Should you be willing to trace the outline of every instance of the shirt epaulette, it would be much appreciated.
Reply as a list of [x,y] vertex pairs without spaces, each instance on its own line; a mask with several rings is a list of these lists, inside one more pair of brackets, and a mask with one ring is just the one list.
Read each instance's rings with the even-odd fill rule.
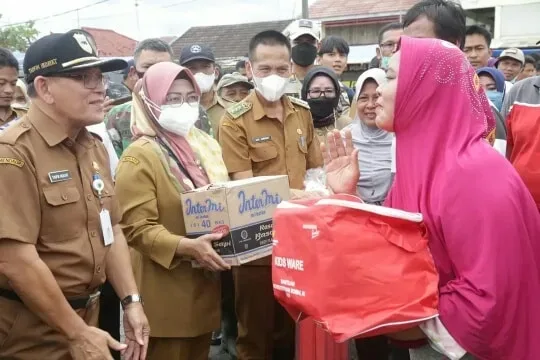
[[233,105],[227,109],[227,113],[234,119],[238,118],[244,114],[252,108],[252,103],[242,101],[238,103],[234,105]]
[[309,105],[306,101],[290,96],[288,96],[290,101],[294,104],[305,108],[309,110],[310,109]]
[[24,121],[24,117],[20,119],[12,120],[12,121],[0,127],[0,144],[5,144],[14,145],[19,137],[24,133],[30,130],[31,125]]

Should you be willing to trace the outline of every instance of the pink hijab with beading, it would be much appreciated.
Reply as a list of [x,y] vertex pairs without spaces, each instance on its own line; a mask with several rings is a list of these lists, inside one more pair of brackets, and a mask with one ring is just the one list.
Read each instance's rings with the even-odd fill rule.
[[440,275],[440,319],[455,340],[466,350],[480,360],[532,360],[538,350],[540,329],[540,216],[531,195],[509,162],[492,148],[484,138],[491,130],[491,113],[487,99],[480,87],[478,78],[460,49],[442,40],[402,37],[394,120],[397,149],[396,153],[397,169],[395,182],[387,200],[386,206],[423,214],[429,233],[430,248]]

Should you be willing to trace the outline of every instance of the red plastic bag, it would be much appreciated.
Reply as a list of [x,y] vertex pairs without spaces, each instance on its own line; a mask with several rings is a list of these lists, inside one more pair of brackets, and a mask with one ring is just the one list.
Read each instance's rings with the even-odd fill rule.
[[326,199],[297,202],[283,202],[274,213],[274,243],[272,259],[274,296],[296,321],[308,316],[321,324],[339,343],[355,337],[368,337],[396,332],[407,329],[438,315],[438,275],[428,248],[426,231],[421,215],[363,203],[356,197],[335,196]]

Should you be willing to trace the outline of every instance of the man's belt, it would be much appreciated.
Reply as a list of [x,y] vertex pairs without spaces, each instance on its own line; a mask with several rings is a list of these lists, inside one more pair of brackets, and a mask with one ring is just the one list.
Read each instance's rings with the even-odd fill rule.
[[[89,307],[93,304],[98,300],[101,293],[100,289],[91,294],[86,296],[85,296],[66,299],[67,301],[74,310],[85,309]],[[0,289],[0,296],[10,300],[17,301],[23,303],[22,299],[12,290]]]

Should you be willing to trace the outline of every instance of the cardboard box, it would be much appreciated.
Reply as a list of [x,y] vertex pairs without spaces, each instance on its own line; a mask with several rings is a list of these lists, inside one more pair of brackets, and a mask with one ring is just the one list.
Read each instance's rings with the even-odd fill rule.
[[193,238],[210,233],[229,231],[228,235],[213,243],[214,250],[230,265],[240,265],[271,255],[272,251],[273,230],[272,217],[275,209],[280,202],[289,199],[290,195],[288,176],[262,176],[247,179],[211,185],[185,193],[181,195],[184,218],[187,236]]

